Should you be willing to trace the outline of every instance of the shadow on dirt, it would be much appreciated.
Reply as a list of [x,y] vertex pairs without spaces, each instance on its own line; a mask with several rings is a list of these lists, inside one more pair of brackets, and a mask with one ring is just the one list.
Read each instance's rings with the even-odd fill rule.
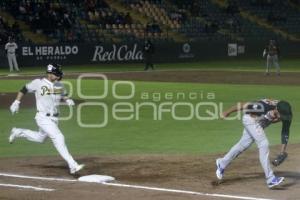
[[[232,178],[225,178],[222,180],[213,180],[211,183],[212,186],[215,187],[222,185],[229,185],[241,183],[246,182],[248,182],[252,180],[261,179],[263,180],[264,178],[264,173],[246,173],[248,174],[243,174],[243,176],[236,177]],[[274,190],[285,190],[291,187],[300,183],[300,172],[284,171],[280,171],[276,173],[277,176],[281,176],[285,177],[285,182],[279,187],[274,188]]]

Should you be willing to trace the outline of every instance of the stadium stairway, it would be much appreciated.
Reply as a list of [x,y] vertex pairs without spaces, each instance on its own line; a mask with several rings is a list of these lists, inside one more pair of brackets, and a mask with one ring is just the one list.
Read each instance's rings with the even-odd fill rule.
[[[259,17],[252,14],[248,11],[240,8],[240,14],[243,18],[247,19],[253,23],[254,23],[260,26],[268,29],[282,36],[283,38],[288,39],[292,41],[300,41],[300,38],[291,34],[274,26],[269,23],[264,19]],[[212,0],[210,1],[223,8],[227,7],[226,6],[226,2],[223,0]]]
[[32,41],[37,44],[53,43],[56,41],[54,41],[43,34],[41,33],[35,33],[31,31],[29,26],[24,22],[20,20],[16,20],[12,15],[4,11],[0,11],[0,16],[2,16],[7,20],[9,24],[13,24],[13,22],[17,21],[20,26],[22,33],[26,40]]

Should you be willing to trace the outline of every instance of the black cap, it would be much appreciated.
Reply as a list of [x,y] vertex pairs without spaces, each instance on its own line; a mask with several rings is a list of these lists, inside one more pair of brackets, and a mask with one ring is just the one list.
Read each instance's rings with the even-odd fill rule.
[[291,121],[292,119],[292,111],[291,106],[288,102],[284,101],[279,101],[277,105],[277,109],[280,114],[280,117],[282,121]]
[[58,77],[60,77],[60,80],[63,76],[63,74],[62,70],[61,65],[57,64],[53,63],[55,64],[48,64],[47,67],[47,73],[49,73],[53,74]]

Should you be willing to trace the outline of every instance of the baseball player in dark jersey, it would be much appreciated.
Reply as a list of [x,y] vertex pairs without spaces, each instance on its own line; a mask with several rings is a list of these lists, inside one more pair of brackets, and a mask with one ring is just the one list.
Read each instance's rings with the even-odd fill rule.
[[292,119],[292,111],[291,107],[289,103],[285,101],[272,100],[268,99],[263,99],[254,102],[240,103],[232,107],[223,113],[222,117],[225,118],[234,112],[241,111],[243,110],[245,112],[242,120],[244,128],[242,137],[238,143],[232,147],[230,151],[222,158],[218,158],[216,161],[217,170],[216,171],[216,175],[219,180],[223,179],[224,172],[228,165],[243,152],[247,149],[255,142],[259,150],[259,157],[261,165],[264,171],[267,185],[269,188],[273,188],[279,185],[284,181],[284,177],[278,177],[274,175],[269,159],[269,143],[264,130],[268,126],[273,123],[282,121],[282,129],[281,134],[282,146],[281,151],[277,158],[272,162],[274,166],[278,166],[286,159],[287,155],[286,150],[288,142],[289,136],[289,131]]
[[276,67],[277,76],[278,75],[280,75],[280,67],[279,63],[278,58],[280,54],[280,50],[278,46],[275,41],[276,40],[270,40],[269,45],[265,48],[263,53],[263,57],[267,56],[266,69],[266,75],[269,75],[270,68],[272,65]]
[[153,61],[153,55],[155,51],[153,43],[149,40],[145,40],[144,47],[144,56],[145,66],[144,70],[147,71],[150,67],[153,71],[154,70]]

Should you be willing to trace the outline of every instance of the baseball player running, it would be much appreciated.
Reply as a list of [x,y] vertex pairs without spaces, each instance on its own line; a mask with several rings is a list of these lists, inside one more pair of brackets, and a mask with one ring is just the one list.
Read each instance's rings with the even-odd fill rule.
[[74,174],[83,168],[85,166],[82,164],[78,164],[73,158],[70,154],[66,146],[64,137],[62,133],[58,127],[58,106],[63,99],[69,106],[75,105],[73,100],[68,98],[66,94],[65,90],[60,80],[62,79],[63,73],[60,66],[56,64],[49,64],[47,67],[47,77],[40,79],[36,79],[25,85],[20,91],[17,96],[15,100],[10,107],[12,114],[16,113],[18,112],[20,103],[23,96],[28,92],[35,93],[36,103],[37,112],[35,118],[37,124],[39,128],[38,132],[26,129],[18,128],[12,128],[11,133],[9,137],[9,142],[13,143],[16,138],[25,138],[30,141],[41,143],[43,143],[48,136],[52,140],[53,144],[61,156],[68,164],[71,174]]
[[9,65],[10,69],[10,72],[13,72],[15,67],[15,69],[18,73],[19,70],[18,65],[16,58],[16,53],[15,55],[16,50],[18,47],[17,45],[11,37],[10,36],[7,44],[6,42],[5,48],[7,55]]
[[222,158],[218,158],[216,161],[217,170],[216,171],[216,175],[219,180],[223,179],[224,172],[228,165],[243,152],[250,147],[253,142],[255,142],[259,150],[259,157],[261,165],[264,171],[267,185],[269,188],[273,188],[280,184],[284,181],[284,177],[276,177],[274,174],[270,164],[269,157],[269,143],[264,130],[267,127],[271,124],[277,122],[282,121],[282,130],[281,135],[282,145],[281,152],[272,163],[276,166],[280,165],[287,157],[286,149],[289,137],[289,131],[292,119],[292,111],[291,107],[289,103],[285,101],[272,100],[268,99],[263,99],[255,102],[240,103],[232,107],[226,111],[222,114],[222,118],[228,117],[231,113],[243,110],[245,112],[243,116],[242,121],[244,127],[243,134],[239,142],[231,148],[231,150]]
[[270,68],[272,65],[276,67],[277,75],[280,75],[280,66],[278,61],[278,57],[280,53],[280,49],[279,48],[276,44],[275,40],[270,40],[269,45],[264,49],[263,56],[264,58],[267,54],[266,71],[265,75],[269,75],[269,72]]

